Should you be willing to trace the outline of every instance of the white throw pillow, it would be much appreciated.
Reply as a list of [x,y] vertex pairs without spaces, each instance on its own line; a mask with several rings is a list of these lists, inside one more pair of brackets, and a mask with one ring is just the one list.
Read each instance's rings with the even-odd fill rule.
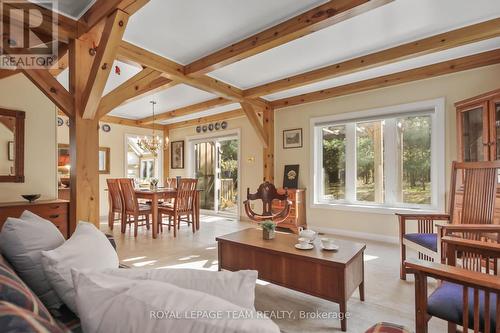
[[8,218],[4,224],[0,236],[0,250],[7,260],[11,263],[15,270],[23,280],[33,291],[48,308],[57,308],[63,303],[50,284],[42,269],[41,252],[55,249],[63,244],[65,240],[63,236],[57,227],[53,223],[38,216],[29,211],[25,211],[19,219],[15,218]]
[[245,308],[254,310],[255,292],[255,286],[258,274],[257,271],[246,270],[235,272],[222,271],[218,272],[202,270],[188,269],[111,269],[102,271],[103,273],[130,279],[151,280],[170,283],[179,287],[204,292],[218,297]]
[[71,275],[71,269],[95,269],[118,268],[119,264],[119,260],[116,252],[105,235],[92,224],[85,222],[79,222],[73,235],[62,245],[54,250],[42,252],[42,262],[44,271],[48,279],[60,298],[71,310],[77,314],[75,302],[75,292]]
[[73,279],[76,290],[76,300],[83,331],[87,333],[121,333],[192,332],[219,333],[223,332],[254,333],[279,333],[279,328],[271,320],[258,315],[255,311],[237,306],[227,301],[211,295],[197,291],[178,287],[168,283],[150,280],[135,280],[121,278],[101,273],[84,273],[73,270]]

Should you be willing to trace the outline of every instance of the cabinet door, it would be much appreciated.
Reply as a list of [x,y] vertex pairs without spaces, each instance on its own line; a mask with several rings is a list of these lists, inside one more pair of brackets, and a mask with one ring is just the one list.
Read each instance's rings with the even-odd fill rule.
[[459,147],[461,147],[461,151],[459,153],[462,161],[468,162],[481,161],[485,161],[489,160],[490,151],[488,143],[490,142],[488,126],[488,103],[481,103],[461,110],[457,113],[459,126]]
[[490,108],[490,156],[491,160],[500,160],[500,96],[491,101]]

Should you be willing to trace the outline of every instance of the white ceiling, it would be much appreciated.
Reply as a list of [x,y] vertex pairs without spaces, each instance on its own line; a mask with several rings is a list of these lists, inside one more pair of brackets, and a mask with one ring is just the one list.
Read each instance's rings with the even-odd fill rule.
[[56,6],[49,9],[55,8],[60,13],[67,16],[77,19],[81,17],[86,11],[96,0],[55,0],[57,1],[51,0],[28,0],[32,2],[37,3],[43,6],[48,8],[47,3],[51,3],[51,6]]
[[148,4],[132,16],[127,26],[124,39],[132,43],[159,54],[184,65],[194,60],[263,30],[278,23],[327,1],[324,0],[183,0],[151,0]]
[[139,119],[151,116],[152,114],[152,109],[149,102],[153,100],[158,103],[155,108],[155,113],[157,114],[173,110],[182,107],[216,98],[217,96],[212,94],[183,84],[180,84],[173,87],[155,94],[150,95],[120,106],[112,111],[111,115],[129,118],[132,119]]
[[[391,3],[278,47],[209,73],[213,77],[231,84],[241,89],[245,89],[391,47],[472,24],[500,17],[500,0],[396,0]],[[325,2],[325,0],[151,0],[147,5],[131,17],[124,36],[125,40],[184,65]],[[273,100],[337,86],[482,52],[500,47],[500,37],[490,40],[472,44],[441,52],[403,61],[324,81],[267,96],[266,99]],[[158,113],[212,99],[215,95],[184,85],[180,85],[137,100],[117,108],[110,114],[136,120],[151,115],[149,100],[158,100]],[[105,94],[138,72],[139,68],[116,62],[121,70],[121,75],[111,74],[105,89]],[[76,16],[93,1],[88,0],[76,1],[60,1],[60,10]],[[180,121],[236,109],[230,105],[175,119]],[[63,73],[58,79],[66,83]]]

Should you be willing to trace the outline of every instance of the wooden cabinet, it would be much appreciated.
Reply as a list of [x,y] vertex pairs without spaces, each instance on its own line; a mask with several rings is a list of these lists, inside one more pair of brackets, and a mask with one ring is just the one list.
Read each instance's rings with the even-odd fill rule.
[[455,104],[457,111],[458,157],[460,161],[470,162],[479,161],[491,161],[500,159],[500,89],[461,101]]
[[[293,203],[290,209],[290,213],[287,219],[278,225],[278,227],[285,228],[292,230],[294,233],[298,233],[299,227],[307,228],[306,217],[306,189],[288,189],[288,199]],[[284,203],[279,201],[274,200],[272,207],[273,211],[281,211],[284,207]],[[285,192],[282,188],[277,191],[281,194]]]
[[8,217],[13,217],[18,218],[26,209],[52,222],[61,232],[65,238],[69,238],[69,202],[64,200],[51,200],[49,201],[39,201],[32,203],[24,202],[0,203],[0,228],[2,227]]

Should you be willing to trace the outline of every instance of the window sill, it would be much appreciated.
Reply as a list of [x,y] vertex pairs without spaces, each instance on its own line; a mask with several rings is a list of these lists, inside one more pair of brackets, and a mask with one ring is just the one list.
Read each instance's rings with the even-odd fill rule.
[[345,203],[331,203],[321,202],[311,204],[310,208],[315,209],[330,209],[337,210],[358,212],[379,214],[388,215],[393,215],[397,213],[408,214],[438,214],[443,212],[437,209],[425,208],[420,209],[418,208],[391,207],[384,206],[370,205],[351,204]]

